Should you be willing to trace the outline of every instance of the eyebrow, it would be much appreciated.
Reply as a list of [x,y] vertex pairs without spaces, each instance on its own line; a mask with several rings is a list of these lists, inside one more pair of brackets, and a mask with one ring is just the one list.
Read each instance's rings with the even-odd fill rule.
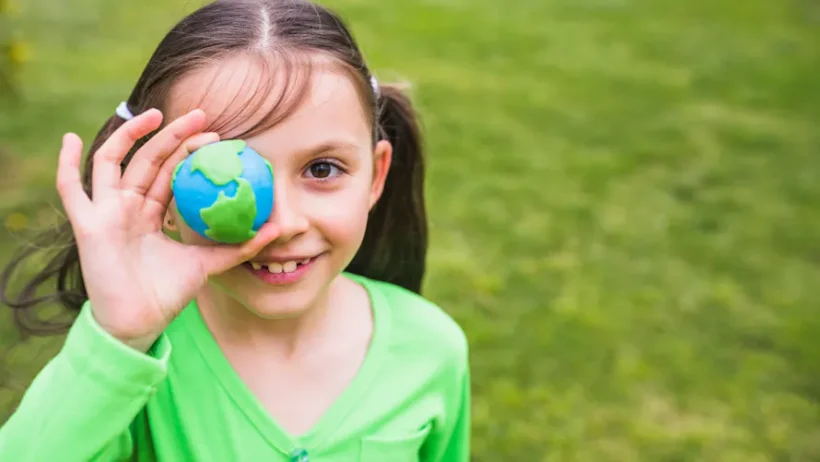
[[299,155],[315,155],[320,153],[329,151],[348,150],[354,151],[358,149],[358,145],[344,140],[326,140],[312,146],[298,149],[295,153]]

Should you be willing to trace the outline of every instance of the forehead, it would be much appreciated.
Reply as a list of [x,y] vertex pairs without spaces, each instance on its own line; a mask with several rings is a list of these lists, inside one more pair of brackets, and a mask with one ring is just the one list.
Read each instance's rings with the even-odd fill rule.
[[[371,115],[366,111],[364,102],[351,76],[340,67],[326,60],[316,59],[306,63],[284,63],[278,66],[276,61],[241,55],[224,59],[196,70],[183,77],[171,88],[165,109],[167,122],[197,108],[204,110],[207,118],[208,131],[216,131],[222,139],[243,137],[251,142],[251,138],[266,141],[275,141],[279,144],[305,144],[320,135],[323,139],[330,136],[352,142],[361,138],[371,141]],[[265,129],[253,130],[259,124],[265,124]]]

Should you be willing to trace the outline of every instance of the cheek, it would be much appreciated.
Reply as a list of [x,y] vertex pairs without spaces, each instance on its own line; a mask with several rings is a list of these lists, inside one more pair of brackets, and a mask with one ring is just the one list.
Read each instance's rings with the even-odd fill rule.
[[358,247],[365,233],[369,208],[369,191],[367,185],[351,184],[344,188],[330,193],[312,194],[306,196],[302,202],[302,206],[314,227],[335,247]]

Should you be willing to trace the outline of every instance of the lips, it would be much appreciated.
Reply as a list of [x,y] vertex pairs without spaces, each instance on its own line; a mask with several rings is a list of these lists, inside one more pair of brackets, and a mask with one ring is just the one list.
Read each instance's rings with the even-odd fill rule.
[[305,258],[263,262],[257,261],[244,262],[243,266],[254,276],[265,283],[273,285],[286,285],[294,283],[298,281],[307,273],[317,260],[321,258],[324,253],[322,253],[313,257]]

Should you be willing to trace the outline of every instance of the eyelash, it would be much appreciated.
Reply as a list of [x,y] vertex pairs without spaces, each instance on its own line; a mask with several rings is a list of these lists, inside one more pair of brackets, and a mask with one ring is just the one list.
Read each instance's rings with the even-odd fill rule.
[[321,164],[328,164],[337,169],[339,172],[335,175],[330,175],[325,178],[318,178],[314,177],[312,178],[308,177],[314,181],[325,182],[332,181],[338,179],[339,175],[348,173],[341,163],[333,159],[327,158],[323,158],[315,160],[309,164],[305,170],[306,174],[309,174],[312,167]]

